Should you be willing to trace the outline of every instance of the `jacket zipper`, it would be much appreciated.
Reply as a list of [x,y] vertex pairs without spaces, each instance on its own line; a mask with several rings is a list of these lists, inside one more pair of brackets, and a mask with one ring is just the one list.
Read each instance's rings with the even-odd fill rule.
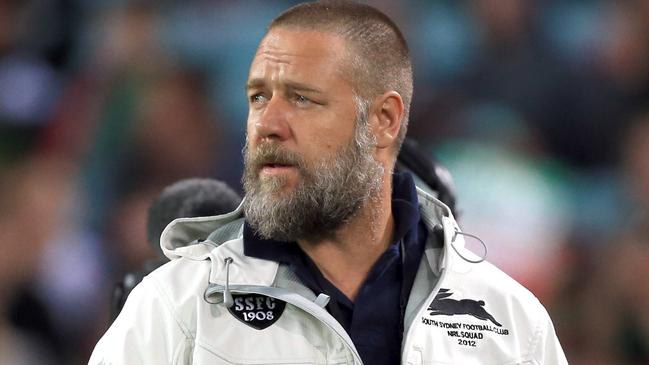
[[[409,325],[407,334],[405,334],[401,355],[401,362],[403,365],[407,365],[407,360],[406,354],[409,350],[412,337],[413,328],[416,326],[415,320],[420,317],[425,310],[427,303],[431,303],[439,292],[443,282],[446,278],[448,271],[448,262],[440,269],[440,277],[433,289],[421,307],[417,310],[417,314],[412,317],[412,321]],[[442,262],[450,260],[449,256],[451,253],[447,246],[453,242],[448,242],[445,238],[444,243],[444,248],[443,253],[445,256],[442,260]],[[432,227],[435,225],[426,218],[422,216],[426,224]]]
[[441,287],[441,283],[446,276],[447,270],[443,269],[439,280],[437,284],[431,293],[423,303],[422,307],[417,310],[417,314],[412,319],[413,323],[411,323],[408,329],[408,333],[404,337],[404,345],[402,349],[402,364],[406,365],[407,363],[406,353],[410,346],[412,336],[411,335],[413,329],[418,324],[414,323],[417,317],[418,319],[426,309],[426,304],[431,302],[435,297],[438,293]]

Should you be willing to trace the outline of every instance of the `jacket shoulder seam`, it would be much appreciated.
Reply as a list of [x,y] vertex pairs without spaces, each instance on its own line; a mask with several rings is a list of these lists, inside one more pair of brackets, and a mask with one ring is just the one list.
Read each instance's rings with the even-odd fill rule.
[[174,310],[172,305],[171,300],[167,294],[161,286],[157,279],[149,275],[150,276],[145,277],[143,281],[148,281],[154,289],[159,295],[167,311],[169,312],[181,331],[185,336],[185,337],[195,341],[195,336],[191,332],[186,324],[182,320],[178,315],[178,313]]

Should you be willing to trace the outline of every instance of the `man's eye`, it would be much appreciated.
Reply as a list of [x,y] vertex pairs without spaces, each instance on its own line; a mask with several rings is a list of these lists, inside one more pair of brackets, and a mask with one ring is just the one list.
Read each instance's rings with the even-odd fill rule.
[[254,104],[262,103],[266,101],[266,97],[263,94],[259,93],[260,94],[255,94],[250,96],[250,102]]
[[306,97],[302,95],[296,94],[294,98],[296,102],[296,103],[301,104],[305,104],[311,102],[311,100]]

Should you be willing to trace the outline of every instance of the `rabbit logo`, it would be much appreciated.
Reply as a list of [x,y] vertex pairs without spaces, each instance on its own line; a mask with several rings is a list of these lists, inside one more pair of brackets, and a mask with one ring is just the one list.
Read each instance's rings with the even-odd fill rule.
[[440,315],[452,316],[455,315],[470,315],[481,320],[490,321],[498,327],[502,326],[492,315],[485,310],[485,302],[482,300],[463,299],[457,300],[448,298],[454,294],[448,289],[441,289],[433,301],[428,308],[431,316]]

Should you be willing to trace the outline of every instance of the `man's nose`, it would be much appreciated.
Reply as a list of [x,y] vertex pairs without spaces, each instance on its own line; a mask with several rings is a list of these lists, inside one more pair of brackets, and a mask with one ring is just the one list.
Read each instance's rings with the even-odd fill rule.
[[290,136],[291,132],[288,121],[290,117],[291,112],[287,103],[279,97],[273,96],[269,101],[260,117],[255,124],[256,131],[260,138],[265,139],[272,139],[282,141],[288,139]]

